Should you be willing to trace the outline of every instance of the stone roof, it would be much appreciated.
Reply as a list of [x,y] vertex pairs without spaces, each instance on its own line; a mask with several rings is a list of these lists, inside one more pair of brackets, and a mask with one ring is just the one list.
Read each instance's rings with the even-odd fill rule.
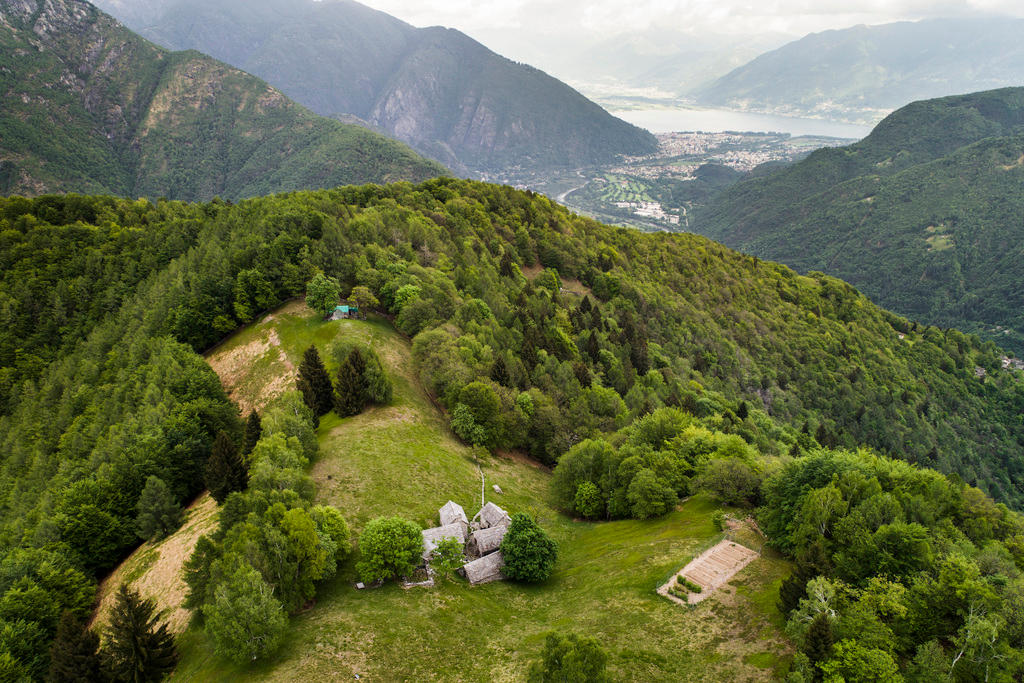
[[508,524],[501,524],[499,525],[478,530],[473,533],[471,537],[471,549],[475,555],[485,555],[494,551],[498,550],[508,528]]
[[510,521],[509,515],[502,508],[491,502],[487,502],[474,518],[474,520],[479,519],[481,528],[484,528],[501,525],[507,525]]
[[457,522],[461,522],[468,525],[469,521],[463,508],[455,502],[449,500],[445,505],[440,508],[439,514],[441,525],[444,526]]
[[424,560],[428,560],[440,541],[445,538],[454,538],[461,544],[466,543],[466,527],[460,523],[455,523],[435,528],[426,529],[421,532],[423,540],[423,552],[422,556]]
[[501,552],[494,552],[464,565],[464,569],[466,577],[471,585],[476,585],[488,582],[502,579],[503,577],[500,570],[503,566],[503,558]]

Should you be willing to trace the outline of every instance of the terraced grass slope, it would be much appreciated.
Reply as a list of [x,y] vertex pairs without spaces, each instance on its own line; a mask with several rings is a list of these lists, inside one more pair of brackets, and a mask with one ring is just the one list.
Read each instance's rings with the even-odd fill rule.
[[[344,567],[335,581],[321,590],[318,605],[293,619],[291,632],[277,656],[255,668],[238,668],[217,658],[202,631],[193,625],[180,639],[182,659],[173,680],[353,680],[356,674],[367,680],[520,681],[549,629],[575,630],[597,636],[609,651],[611,668],[620,680],[656,681],[768,679],[783,662],[787,649],[775,604],[779,582],[788,572],[788,563],[770,556],[757,561],[736,577],[735,584],[691,610],[655,595],[655,588],[718,537],[710,518],[716,506],[704,497],[693,498],[665,518],[644,522],[584,523],[565,517],[551,507],[547,472],[522,458],[481,455],[457,442],[447,429],[446,421],[415,379],[409,344],[384,320],[323,322],[300,303],[291,303],[212,350],[208,357],[234,398],[246,407],[263,406],[291,385],[292,369],[311,342],[325,352],[334,339],[357,339],[373,345],[395,384],[394,403],[344,420],[329,415],[319,426],[321,457],[312,467],[321,499],[339,507],[358,532],[373,516],[403,514],[422,524],[431,523],[438,507],[450,497],[471,511],[479,504],[481,464],[489,498],[508,510],[531,512],[560,544],[560,560],[554,576],[541,587],[496,583],[470,589],[464,581],[406,590],[394,584],[375,590],[355,590],[353,564]],[[121,571],[145,587],[148,569],[130,569],[133,562],[144,564],[155,549],[138,552]],[[494,494],[491,485],[499,484],[504,494]],[[181,543],[173,535],[164,545]]]

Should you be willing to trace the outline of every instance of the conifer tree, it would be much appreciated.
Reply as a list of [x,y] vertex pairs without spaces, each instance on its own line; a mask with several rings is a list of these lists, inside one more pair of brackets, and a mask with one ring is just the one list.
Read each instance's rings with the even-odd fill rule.
[[831,619],[828,614],[822,612],[815,616],[808,629],[803,650],[812,665],[825,661],[830,657],[834,641]]
[[490,376],[493,381],[502,386],[510,386],[510,377],[505,359],[503,355],[499,355],[493,364]]
[[335,409],[340,417],[345,417],[353,416],[361,412],[368,402],[365,374],[366,366],[364,358],[358,348],[353,348],[338,370],[337,380],[335,385],[334,400]]
[[332,387],[331,379],[315,345],[311,345],[306,351],[298,369],[299,375],[298,385],[306,403],[316,416],[322,416],[330,412],[333,406]]
[[250,454],[262,435],[262,422],[259,414],[255,409],[250,412],[246,422],[245,431],[243,440],[242,455],[246,455]]
[[78,620],[70,610],[64,610],[58,626],[55,639],[51,647],[50,667],[47,679],[48,683],[92,683],[100,679],[99,637]]
[[218,503],[222,503],[231,492],[244,490],[247,484],[248,474],[247,468],[232,440],[225,432],[221,431],[217,436],[205,470],[205,482],[211,494]]
[[161,479],[155,476],[149,476],[137,504],[137,532],[140,537],[146,540],[163,538],[178,527],[181,521],[181,509],[166,483]]
[[139,593],[122,584],[117,594],[101,655],[104,669],[112,679],[129,683],[141,683],[160,680],[174,669],[178,658],[174,638],[167,629],[166,624],[158,624],[155,603],[149,599],[143,600]]

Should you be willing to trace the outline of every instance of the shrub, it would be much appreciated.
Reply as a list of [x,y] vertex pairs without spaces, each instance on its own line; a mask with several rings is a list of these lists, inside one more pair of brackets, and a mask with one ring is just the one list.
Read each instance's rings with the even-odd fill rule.
[[512,517],[510,526],[501,544],[504,563],[503,574],[511,579],[528,582],[542,582],[550,576],[557,558],[557,543],[526,513],[515,513]]
[[609,680],[607,672],[607,655],[596,639],[570,634],[549,633],[546,637],[544,649],[540,660],[531,667],[528,679],[531,683],[605,683]]
[[366,527],[360,537],[359,545],[361,558],[356,567],[359,576],[366,584],[411,574],[419,562],[422,550],[422,537],[420,527],[413,522],[399,517],[373,519]]

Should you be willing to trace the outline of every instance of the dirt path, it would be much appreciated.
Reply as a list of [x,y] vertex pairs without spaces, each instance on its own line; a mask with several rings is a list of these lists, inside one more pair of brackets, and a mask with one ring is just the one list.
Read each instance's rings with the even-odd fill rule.
[[[758,553],[735,542],[725,539],[703,553],[688,564],[657,590],[659,594],[681,604],[695,604],[704,600],[752,561],[759,557]],[[677,583],[679,575],[701,586],[701,593],[689,593],[687,602],[671,594],[668,590]]]

